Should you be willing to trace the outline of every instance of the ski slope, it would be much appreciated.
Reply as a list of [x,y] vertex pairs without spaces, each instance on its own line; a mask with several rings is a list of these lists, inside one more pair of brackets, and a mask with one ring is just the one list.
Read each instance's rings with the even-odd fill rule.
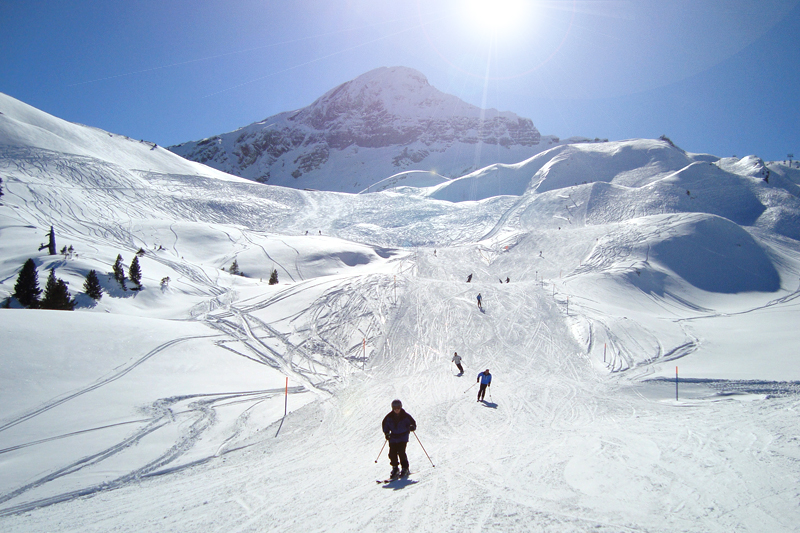
[[[800,259],[796,170],[750,158],[736,161],[683,152],[661,141],[639,140],[560,147],[515,165],[497,166],[430,187],[407,186],[357,195],[284,189],[193,170],[170,154],[137,166],[130,140],[108,135],[101,158],[84,147],[91,133],[15,102],[2,101],[0,240],[0,298],[11,294],[22,262],[33,256],[42,286],[50,267],[70,285],[77,311],[0,309],[0,528],[4,531],[593,531],[795,531],[798,518],[800,371],[796,356]],[[413,483],[375,484],[390,471],[379,423],[397,397],[419,425],[408,446]],[[128,264],[140,247],[144,291],[123,291],[109,273],[118,253]],[[96,303],[79,292],[88,269],[96,269],[106,294]],[[59,244],[75,247],[74,258],[37,251],[51,225]],[[476,402],[475,376],[488,367],[494,376],[486,402]],[[70,150],[46,140],[54,132],[85,151]],[[464,377],[450,361],[455,350],[463,357]],[[30,141],[31,116],[45,141]],[[244,277],[226,271],[235,258]],[[279,273],[278,285],[266,283],[273,268]]]

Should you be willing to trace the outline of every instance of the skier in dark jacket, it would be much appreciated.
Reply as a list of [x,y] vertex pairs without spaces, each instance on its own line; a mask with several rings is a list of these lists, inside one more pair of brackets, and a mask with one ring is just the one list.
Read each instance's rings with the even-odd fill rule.
[[[409,475],[409,463],[406,453],[406,449],[409,439],[409,433],[416,430],[416,423],[412,416],[403,410],[401,401],[398,399],[392,401],[392,411],[385,416],[382,423],[382,429],[386,438],[389,442],[389,457],[392,468],[390,479],[396,479],[399,477],[405,477]],[[398,465],[402,466],[402,471],[399,471]]]
[[480,382],[480,386],[478,394],[477,401],[481,402],[484,398],[487,387],[489,387],[491,383],[492,377],[488,368],[483,372],[479,373],[477,377],[477,381]]

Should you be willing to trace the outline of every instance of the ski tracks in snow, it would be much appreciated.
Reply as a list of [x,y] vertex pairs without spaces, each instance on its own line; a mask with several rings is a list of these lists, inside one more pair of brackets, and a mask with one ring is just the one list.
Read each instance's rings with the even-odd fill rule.
[[[215,424],[216,410],[243,402],[253,404],[284,393],[282,389],[270,390],[200,394],[160,399],[144,410],[145,418],[84,429],[30,442],[19,443],[0,450],[0,457],[25,448],[103,431],[128,425],[140,426],[124,433],[122,439],[89,455],[79,457],[0,496],[0,516],[18,513],[110,489],[119,488],[148,475],[161,474],[188,465],[180,460]],[[154,357],[181,343],[211,337],[207,336],[189,336],[168,341],[158,346],[139,358],[89,385],[51,400],[2,424],[0,432],[6,431],[18,425],[29,422],[51,410],[57,408],[119,380]],[[85,484],[78,481],[70,481],[75,474],[90,473],[102,469],[104,464],[115,462],[119,456],[130,452],[134,447],[158,432],[170,428],[175,437],[173,444],[150,460],[128,472],[118,476],[101,475],[105,480],[98,484]],[[51,483],[60,487],[77,486],[81,488],[64,491],[55,488],[56,495],[42,496],[52,492]],[[301,388],[293,387],[293,392],[300,392]],[[117,469],[109,466],[111,473]],[[235,437],[235,432],[227,441]]]
[[[463,283],[412,277],[401,279],[396,309],[386,277],[296,284],[261,300],[236,303],[235,309],[213,311],[207,319],[226,326],[230,345],[243,340],[317,384],[308,357],[329,363],[316,369],[336,382],[335,394],[288,415],[278,435],[249,440],[239,452],[196,466],[181,476],[155,476],[170,469],[157,458],[143,467],[135,484],[127,477],[107,501],[74,499],[63,515],[57,505],[24,520],[62,516],[83,523],[112,524],[121,531],[188,529],[239,531],[487,531],[707,531],[756,530],[751,514],[774,530],[792,530],[788,518],[797,516],[793,476],[799,469],[790,460],[795,443],[783,412],[771,405],[716,403],[677,405],[649,400],[627,390],[620,380],[597,373],[574,341],[556,303],[535,284],[464,287]],[[418,421],[418,436],[436,466],[432,467],[413,435],[408,447],[414,485],[394,490],[373,483],[388,472],[386,449],[376,458],[383,440],[379,425],[395,396]],[[477,373],[488,367],[494,378],[486,404],[475,402]],[[367,337],[374,350],[363,373],[358,371],[356,336]],[[741,465],[769,465],[777,461],[786,467],[785,472],[765,477]],[[465,379],[456,378],[451,358],[454,350],[464,357]],[[486,296],[487,314],[477,311],[472,294],[477,288]],[[305,297],[311,304],[276,312],[296,297]],[[199,430],[210,423],[211,412],[195,420]],[[796,398],[787,398],[784,407],[797,410]],[[764,410],[755,418],[746,410]]]

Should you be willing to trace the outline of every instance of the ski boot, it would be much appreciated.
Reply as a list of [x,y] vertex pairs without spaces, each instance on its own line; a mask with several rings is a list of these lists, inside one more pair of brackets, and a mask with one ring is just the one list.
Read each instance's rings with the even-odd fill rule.
[[410,471],[408,467],[403,467],[399,475],[400,478],[406,478],[410,475]]
[[398,467],[399,466],[394,466],[390,474],[389,479],[393,480],[398,478],[400,475],[400,471]]

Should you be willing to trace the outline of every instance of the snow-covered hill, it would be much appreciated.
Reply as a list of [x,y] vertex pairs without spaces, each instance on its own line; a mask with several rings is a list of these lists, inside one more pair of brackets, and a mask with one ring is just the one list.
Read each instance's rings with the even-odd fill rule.
[[[800,267],[799,170],[749,157],[735,160],[684,152],[662,139],[576,144],[489,166],[449,181],[387,172],[379,176],[383,191],[356,195],[275,187],[223,174],[147,144],[56,119],[0,94],[0,248],[0,298],[13,308],[0,310],[0,525],[2,531],[592,531],[789,532],[798,522],[800,371],[796,353]],[[413,481],[376,485],[389,471],[379,423],[396,396],[419,423],[408,447]],[[33,257],[42,286],[50,269],[67,282],[77,304],[75,312],[22,309],[11,296],[21,265]],[[141,249],[142,291],[123,290],[111,273],[118,253],[127,265]],[[96,270],[106,293],[95,303],[81,289],[87,271]],[[494,376],[486,402],[475,402],[475,375],[488,367]],[[38,248],[52,225],[59,248],[72,245],[75,255],[49,255]],[[455,351],[463,356],[467,374],[459,378],[450,360]],[[229,272],[235,259],[244,276]],[[266,281],[275,269],[279,284]]]
[[3,145],[50,150],[66,154],[79,155],[113,163],[128,170],[153,170],[178,174],[188,174],[213,177],[221,180],[232,179],[229,175],[179,157],[151,142],[133,139],[94,128],[70,123],[34,108],[7,95],[0,93],[0,141]]
[[378,68],[331,90],[306,108],[277,115],[232,132],[168,148],[187,158],[248,179],[281,186],[345,192],[357,192],[368,189],[382,179],[392,175],[402,175],[408,180],[418,176],[410,171],[425,171],[448,177],[457,177],[492,163],[516,163],[558,143],[554,137],[542,137],[531,121],[511,113],[480,109],[432,87],[420,72],[406,67]]

